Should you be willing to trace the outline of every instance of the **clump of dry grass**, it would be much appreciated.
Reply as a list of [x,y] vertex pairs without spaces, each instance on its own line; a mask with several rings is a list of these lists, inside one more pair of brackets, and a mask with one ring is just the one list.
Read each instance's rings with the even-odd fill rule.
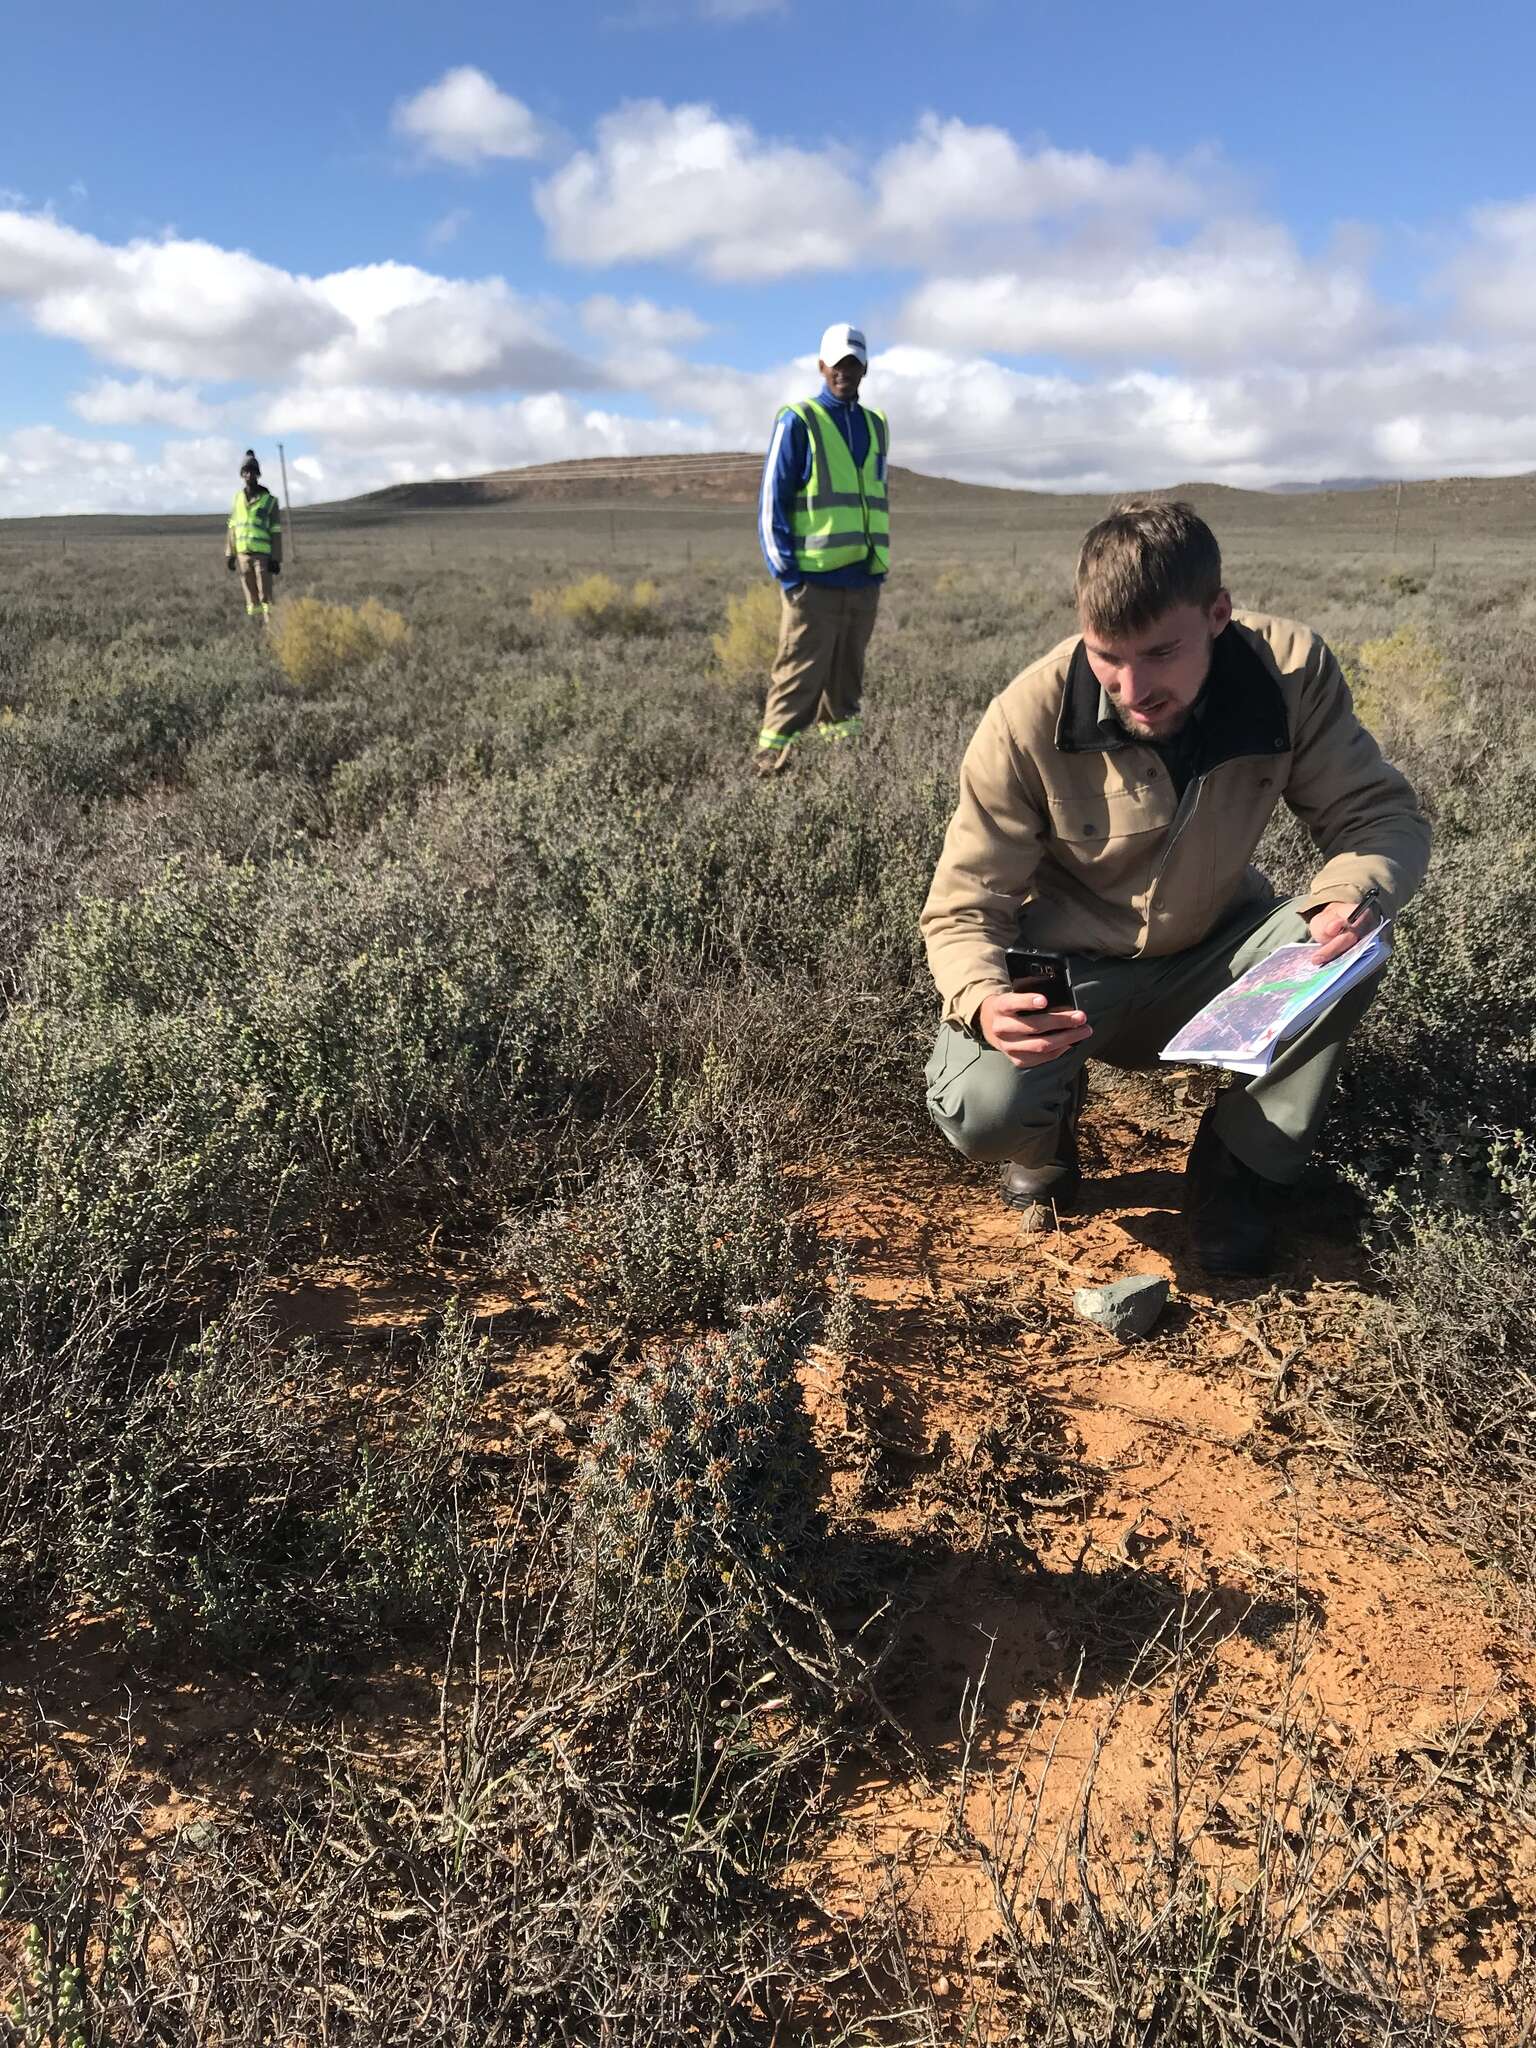
[[658,586],[651,579],[639,579],[627,590],[611,576],[598,572],[564,585],[536,590],[530,600],[533,618],[545,623],[562,622],[587,635],[644,634],[659,629]]
[[1436,728],[1453,714],[1457,703],[1454,685],[1444,655],[1421,625],[1410,622],[1398,626],[1391,634],[1362,642],[1355,662],[1347,666],[1357,712],[1366,724]]
[[732,593],[726,599],[726,621],[724,630],[712,636],[712,647],[720,668],[734,681],[763,676],[774,659],[778,642],[781,613],[780,589],[774,584],[757,584],[745,593]]
[[280,666],[293,684],[306,689],[324,685],[407,644],[411,631],[404,617],[370,597],[355,607],[308,597],[282,601],[272,615],[269,640]]

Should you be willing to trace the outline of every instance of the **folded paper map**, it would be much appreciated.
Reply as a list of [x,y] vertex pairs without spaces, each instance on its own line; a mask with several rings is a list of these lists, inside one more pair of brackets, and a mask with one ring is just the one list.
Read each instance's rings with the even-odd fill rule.
[[1349,988],[1378,970],[1390,953],[1389,922],[1379,924],[1346,953],[1318,967],[1314,942],[1285,944],[1254,965],[1190,1019],[1162,1050],[1161,1059],[1175,1063],[1212,1065],[1247,1074],[1264,1074],[1284,1042],[1295,1037]]

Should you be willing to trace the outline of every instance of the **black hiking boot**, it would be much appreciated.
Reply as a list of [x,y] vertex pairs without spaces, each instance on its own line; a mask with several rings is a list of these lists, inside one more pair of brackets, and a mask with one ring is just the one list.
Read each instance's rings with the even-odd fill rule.
[[1021,1232],[1032,1233],[1052,1228],[1061,1214],[1069,1213],[1075,1205],[1082,1183],[1077,1142],[1077,1125],[1087,1093],[1088,1081],[1086,1065],[1080,1072],[1060,1123],[1053,1160],[1042,1166],[1030,1167],[1014,1161],[1004,1162],[1000,1174],[1000,1194],[1004,1204],[1018,1212]]
[[1274,1269],[1276,1243],[1275,1214],[1288,1189],[1263,1177],[1231,1154],[1215,1128],[1216,1104],[1210,1105],[1202,1117],[1186,1166],[1182,1209],[1188,1223],[1197,1262],[1213,1277],[1264,1277]]

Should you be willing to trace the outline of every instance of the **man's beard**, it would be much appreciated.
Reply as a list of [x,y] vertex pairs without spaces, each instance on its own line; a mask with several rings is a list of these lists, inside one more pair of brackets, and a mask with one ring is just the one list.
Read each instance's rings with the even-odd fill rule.
[[[1151,736],[1152,728],[1148,723],[1133,722],[1133,714],[1129,714],[1120,706],[1112,704],[1115,718],[1125,732],[1136,738],[1146,738]],[[1193,714],[1194,705],[1185,707],[1172,723],[1158,725],[1155,736],[1159,739],[1172,739],[1184,730]]]

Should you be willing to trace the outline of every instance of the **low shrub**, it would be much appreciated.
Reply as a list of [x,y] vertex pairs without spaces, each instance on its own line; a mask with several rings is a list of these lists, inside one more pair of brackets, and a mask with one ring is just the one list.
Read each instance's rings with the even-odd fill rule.
[[628,591],[607,574],[595,573],[571,583],[535,591],[531,599],[532,614],[540,621],[563,621],[586,634],[641,634],[657,630],[662,622],[657,608],[658,586],[648,578],[636,582]]
[[578,1194],[541,1215],[512,1222],[503,1233],[501,1253],[513,1270],[536,1286],[551,1305],[603,1329],[652,1332],[723,1321],[747,1303],[775,1295],[794,1283],[803,1250],[786,1212],[782,1180],[765,1148],[748,1134],[713,1148],[691,1129],[673,1140],[655,1159],[622,1156],[601,1168]]
[[407,1176],[425,1148],[474,1141],[471,1112],[503,1098],[499,1062],[514,1070],[539,1017],[520,1013],[510,933],[446,865],[299,866],[193,871],[175,862],[133,898],[85,901],[36,948],[30,993],[0,1024],[0,1327],[17,1318],[41,1343],[57,1340],[72,1297],[82,1306],[149,1286],[163,1296],[209,1259],[264,1256],[268,1246],[315,1215],[320,1196],[381,1194],[380,1176]]
[[1379,1444],[1395,1441],[1419,1459],[1484,1480],[1536,1482],[1536,1275],[1518,1231],[1449,1211],[1399,1210],[1392,1233],[1376,1260],[1390,1299],[1372,1317],[1386,1376],[1372,1405],[1371,1429]]
[[429,740],[410,740],[391,737],[370,745],[362,754],[337,764],[326,794],[334,823],[343,830],[360,833],[395,804],[413,805],[419,794],[443,774],[442,750]]
[[744,593],[731,594],[726,601],[726,621],[724,630],[711,638],[717,663],[728,677],[739,680],[761,677],[771,665],[777,652],[782,607],[779,587],[775,584],[758,584]]
[[1454,714],[1457,693],[1442,653],[1420,627],[1408,622],[1386,637],[1366,641],[1359,647],[1357,661],[1346,665],[1357,712],[1366,725],[1389,727],[1437,726]]
[[194,1638],[220,1657],[241,1656],[275,1643],[294,1647],[365,1641],[381,1628],[451,1608],[468,1566],[462,1427],[484,1376],[483,1350],[461,1318],[452,1315],[421,1355],[390,1427],[373,1420],[371,1435],[339,1424],[321,1356],[308,1342],[283,1351],[248,1298],[118,1402],[109,1429],[78,1444],[65,1502],[65,1580],[74,1599],[113,1616],[125,1632],[154,1647]]
[[410,629],[404,618],[371,597],[354,607],[305,597],[281,602],[272,615],[269,639],[275,656],[289,680],[302,689],[325,684],[406,645]]

